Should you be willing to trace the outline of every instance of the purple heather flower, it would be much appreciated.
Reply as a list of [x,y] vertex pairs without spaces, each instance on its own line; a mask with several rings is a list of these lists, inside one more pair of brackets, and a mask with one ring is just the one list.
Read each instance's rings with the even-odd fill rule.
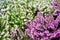
[[[59,21],[60,20],[60,16],[59,16],[54,20],[54,18],[53,15],[47,16],[45,18],[41,12],[38,12],[36,18],[33,20],[30,21],[30,23],[28,23],[28,28],[26,29],[26,32],[30,38],[34,40],[40,40],[43,39],[43,40],[48,40],[48,39],[51,40],[52,38],[60,37],[60,36],[57,36],[57,35],[60,35],[57,31],[57,27],[58,27]],[[55,33],[55,31],[58,33]],[[39,19],[37,20],[37,18]],[[40,13],[40,14],[39,13]],[[38,15],[39,14],[39,15]],[[40,15],[40,16],[39,16]],[[60,32],[60,31],[59,32]]]
[[44,33],[41,32],[39,33],[40,37],[44,38],[42,37],[44,37]]
[[56,16],[58,16],[60,13],[60,4],[58,0],[54,0],[54,2],[52,8],[55,10],[56,14],[57,15],[53,14]]
[[[60,2],[59,4],[58,0],[54,0],[53,7],[53,8],[56,12],[53,16],[52,14],[48,16],[42,16],[44,15],[40,12],[37,12],[36,18],[30,21],[30,23],[26,23],[26,27],[27,25],[28,27],[26,30],[27,35],[33,40],[56,40],[54,39],[59,40],[60,38],[60,28],[57,28],[60,26],[58,26],[60,22]],[[54,17],[55,16],[57,17]],[[55,19],[54,20],[54,18],[55,18]]]
[[30,32],[30,29],[27,28],[26,31],[29,35]]
[[48,37],[44,37],[44,39],[42,40],[48,40],[49,38]]
[[57,20],[54,20],[54,25],[56,29],[58,26],[58,24],[59,20],[55,19]]
[[54,8],[55,10],[60,9],[60,4],[58,0],[54,0],[53,4],[52,8],[53,6],[53,10]]

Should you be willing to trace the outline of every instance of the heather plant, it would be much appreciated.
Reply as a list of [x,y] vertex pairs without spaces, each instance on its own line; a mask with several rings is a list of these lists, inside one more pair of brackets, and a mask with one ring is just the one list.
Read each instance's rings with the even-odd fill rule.
[[47,16],[43,16],[41,12],[38,12],[36,18],[34,20],[30,20],[30,23],[25,23],[28,27],[26,30],[27,35],[33,40],[56,40],[54,39],[59,40],[60,39],[60,35],[59,37],[60,33],[60,27],[59,29],[60,21],[60,13],[59,15],[54,21],[54,19],[53,15]]
[[59,9],[57,10],[60,10],[60,2],[58,0],[54,0],[53,5],[53,9],[55,10]]
[[[21,28],[21,29],[25,29],[26,27],[24,27],[24,21],[28,21],[28,19],[26,18],[26,15],[29,15],[32,20],[34,17],[35,16],[35,12],[38,9],[42,11],[42,9],[44,9],[44,11],[47,11],[48,9],[50,9],[51,3],[53,2],[50,0],[49,2],[48,0],[42,1],[42,0],[39,1],[37,0],[33,0],[33,1],[31,0],[31,1],[28,1],[28,0],[13,0],[8,2],[8,4],[7,4],[7,9],[9,10],[7,12],[8,13],[8,17],[10,18],[8,19],[9,24],[11,30],[15,28]],[[37,2],[39,2],[37,3]],[[44,6],[44,5],[46,5]],[[47,2],[46,1],[47,1]],[[46,3],[45,3],[46,2]],[[49,6],[49,7],[48,6]],[[45,8],[45,9],[44,8]],[[13,26],[13,27],[12,27]]]
[[60,2],[58,0],[54,0],[52,8],[55,10],[56,15],[59,15],[60,13]]
[[59,4],[58,0],[54,0],[53,7],[54,11],[55,9],[55,14],[51,14],[51,12],[48,12],[48,15],[42,15],[44,14],[38,11],[36,17],[37,18],[33,18],[35,19],[28,21],[30,22],[28,22],[24,24],[29,27],[26,29],[26,33],[31,39],[32,40],[60,40],[60,2]]
[[[26,27],[25,28],[24,22],[29,20],[26,18],[26,15],[29,15],[31,20],[32,19],[33,19],[35,15],[35,11],[38,9],[42,11],[42,12],[46,12],[46,11],[50,10],[50,5],[51,7],[52,0],[29,0],[31,1],[25,0],[0,0],[0,40],[10,40],[9,35],[10,37],[9,32],[12,31],[13,31],[13,29],[19,28],[23,30],[24,31]],[[21,39],[24,40],[25,40],[25,38]],[[27,40],[30,38],[26,39]],[[47,1],[47,2],[46,3],[46,1]]]

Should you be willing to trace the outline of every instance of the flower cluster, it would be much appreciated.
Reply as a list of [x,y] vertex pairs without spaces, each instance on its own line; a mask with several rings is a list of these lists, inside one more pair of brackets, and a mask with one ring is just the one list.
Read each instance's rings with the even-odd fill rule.
[[60,11],[60,2],[58,0],[54,0],[53,5],[53,9],[57,10],[58,8]]
[[[42,16],[44,15],[40,12],[37,12],[37,15],[35,19],[34,20],[30,20],[30,22],[25,24],[25,25],[29,27],[26,29],[26,31],[27,35],[33,40],[60,40],[60,12],[59,7],[60,9],[60,2],[59,4],[57,0],[54,0],[53,9],[56,10],[56,14],[59,14],[57,15],[52,15],[52,14],[48,16]],[[54,20],[54,18],[55,18],[55,19]]]
[[59,15],[60,11],[60,2],[58,0],[54,0],[52,8],[54,9],[57,15]]
[[26,29],[26,32],[29,36],[30,37],[34,40],[40,40],[41,39],[46,40],[51,39],[49,40],[57,39],[58,38],[59,40],[60,34],[60,29],[58,25],[59,25],[60,19],[60,14],[54,21],[54,19],[53,15],[51,15],[47,17],[48,16],[44,17],[40,12],[38,12],[36,17],[33,21],[32,19],[29,24],[27,23],[25,24],[29,27]]

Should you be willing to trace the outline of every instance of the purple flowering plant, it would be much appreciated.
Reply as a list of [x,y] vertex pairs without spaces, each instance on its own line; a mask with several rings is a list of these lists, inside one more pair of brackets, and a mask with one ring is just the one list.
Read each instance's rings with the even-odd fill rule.
[[[33,19],[31,19],[29,17],[29,14],[27,18],[29,18],[29,19],[31,20],[30,21],[25,23],[26,26],[28,27],[25,31],[26,34],[24,34],[24,32],[20,29],[18,28],[14,30],[11,32],[10,31],[10,36],[12,39],[13,40],[24,40],[22,39],[26,40],[60,40],[60,2],[59,4],[58,0],[54,0],[52,7],[54,9],[55,13],[56,14],[51,14],[51,11],[48,11],[48,15],[43,15],[45,14],[39,11],[36,12],[36,17]],[[30,39],[28,39],[28,37],[32,38]],[[24,37],[25,37],[25,38],[24,39]],[[27,39],[26,39],[26,38],[27,38]]]
[[30,20],[29,24],[28,22],[24,24],[29,27],[26,29],[26,34],[33,40],[60,40],[60,2],[59,4],[58,0],[54,0],[54,2],[52,8],[56,11],[54,15],[49,13],[48,12],[49,15],[48,16],[44,16],[41,12],[38,11],[35,19],[31,20]]

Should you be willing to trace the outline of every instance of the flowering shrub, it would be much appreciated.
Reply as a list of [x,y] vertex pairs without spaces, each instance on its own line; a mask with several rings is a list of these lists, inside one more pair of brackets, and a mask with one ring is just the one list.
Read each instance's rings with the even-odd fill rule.
[[60,2],[59,4],[58,0],[54,0],[53,8],[56,12],[55,11],[56,15],[55,14],[53,15],[49,13],[49,15],[48,16],[44,16],[41,12],[37,12],[37,15],[35,19],[34,20],[30,20],[30,22],[29,23],[25,23],[26,27],[27,25],[28,27],[26,30],[27,35],[33,40],[60,40]]
[[53,5],[53,9],[58,10],[60,10],[60,2],[58,0],[54,0]]
[[26,31],[29,36],[30,37],[34,40],[40,40],[41,39],[46,40],[50,39],[48,40],[54,40],[60,37],[60,29],[58,25],[59,25],[60,19],[60,14],[54,21],[54,19],[53,15],[48,16],[44,17],[40,12],[38,12],[36,17],[33,21],[32,19],[29,24],[27,23],[25,24],[29,27],[26,29]]
[[[29,21],[26,19],[26,14],[30,15],[30,18],[33,19],[34,16],[34,13],[38,9],[41,10],[45,8],[45,10],[44,11],[49,10],[51,5],[51,6],[52,0],[0,0],[0,40],[10,40],[9,36],[10,36],[9,33],[10,31],[13,31],[13,29],[20,28],[20,29],[23,29],[23,32],[25,30],[26,27],[24,26],[24,21]],[[47,2],[46,2],[47,1]],[[46,8],[45,7],[46,7]],[[12,36],[13,37],[13,36]],[[25,40],[25,39],[24,40]]]
[[54,2],[52,7],[55,11],[57,15],[58,14],[59,16],[60,10],[60,2],[57,1],[59,0],[54,0]]

